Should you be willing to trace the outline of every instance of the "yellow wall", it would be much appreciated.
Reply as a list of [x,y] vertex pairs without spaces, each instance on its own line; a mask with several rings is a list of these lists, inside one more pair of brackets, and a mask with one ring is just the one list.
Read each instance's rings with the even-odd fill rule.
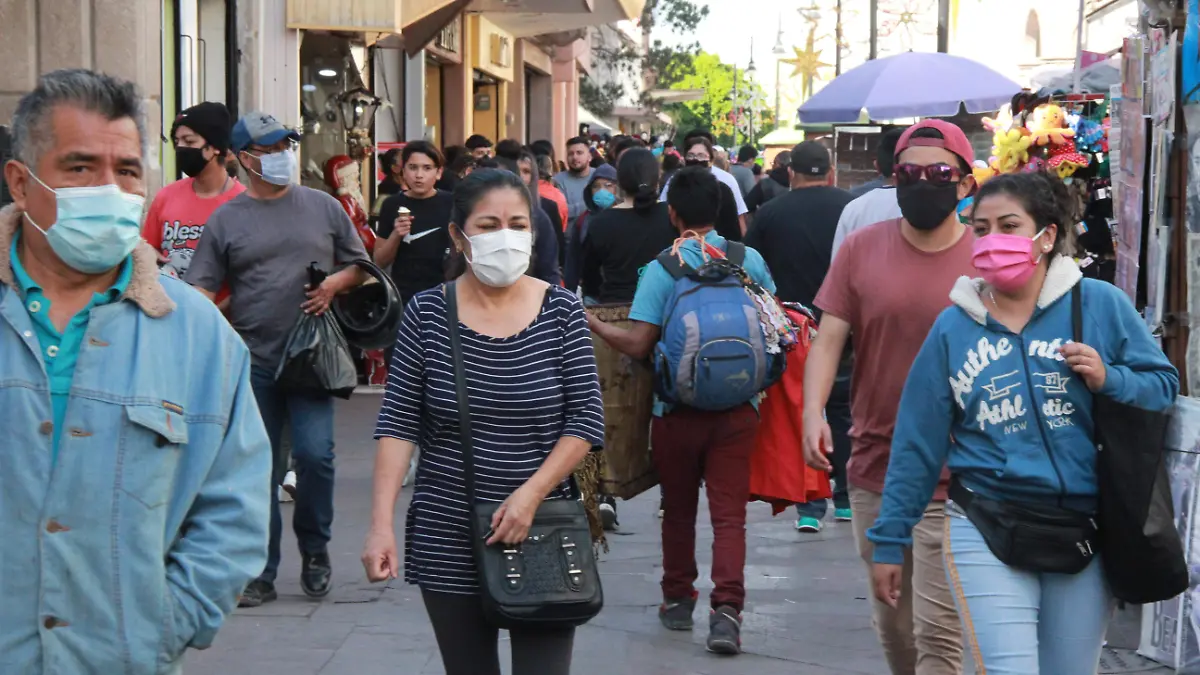
[[442,117],[442,87],[441,68],[427,63],[425,76],[425,126],[434,128],[434,136],[431,141],[440,146],[444,144],[444,125]]
[[[469,32],[471,65],[476,69],[498,79],[505,81],[512,81],[514,74],[514,64],[516,53],[516,39],[510,34],[500,29],[494,24],[479,15],[473,15],[468,18],[472,28]],[[507,40],[509,57],[507,65],[501,65],[494,60],[494,38],[501,38]]]
[[474,88],[476,95],[484,94],[490,97],[490,105],[488,111],[473,109],[473,133],[481,134],[494,142],[500,140],[499,116],[500,106],[499,86],[491,84],[477,84]]

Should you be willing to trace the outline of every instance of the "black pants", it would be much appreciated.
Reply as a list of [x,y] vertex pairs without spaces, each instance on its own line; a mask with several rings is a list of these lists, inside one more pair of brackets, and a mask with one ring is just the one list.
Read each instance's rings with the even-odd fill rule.
[[[480,599],[477,595],[466,595],[429,591],[422,589],[422,597],[433,628],[447,675],[501,675],[498,651],[499,631],[485,620]],[[512,658],[512,675],[569,675],[575,628],[510,630]]]
[[830,427],[833,444],[833,452],[830,458],[833,469],[831,476],[835,486],[833,496],[835,508],[842,509],[850,509],[850,504],[846,471],[847,463],[851,453],[851,440],[849,434],[852,424],[850,386],[852,366],[840,368],[828,401],[825,408],[826,419]]

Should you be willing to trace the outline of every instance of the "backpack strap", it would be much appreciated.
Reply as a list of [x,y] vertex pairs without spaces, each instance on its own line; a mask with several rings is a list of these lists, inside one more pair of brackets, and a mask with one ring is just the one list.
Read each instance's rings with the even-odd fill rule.
[[662,267],[677,281],[687,276],[696,270],[682,262],[679,256],[673,255],[670,248],[661,252],[656,258]]
[[732,241],[726,241],[726,258],[730,263],[739,267],[743,266],[745,258],[745,246],[742,242]]

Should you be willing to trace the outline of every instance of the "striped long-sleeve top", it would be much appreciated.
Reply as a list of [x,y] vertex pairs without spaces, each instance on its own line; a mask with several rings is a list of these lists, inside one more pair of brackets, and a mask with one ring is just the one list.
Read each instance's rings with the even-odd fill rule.
[[[562,436],[578,437],[600,449],[604,436],[603,406],[593,349],[582,306],[573,294],[551,285],[537,318],[521,332],[506,338],[488,337],[460,324],[475,455],[476,496],[479,502],[502,502],[534,474]],[[375,435],[415,442],[421,450],[414,495],[407,514],[405,534],[405,580],[427,590],[457,593],[479,592],[470,539],[457,406],[444,296],[441,287],[417,294],[407,305],[395,348]],[[564,498],[569,494],[565,483],[548,498]]]

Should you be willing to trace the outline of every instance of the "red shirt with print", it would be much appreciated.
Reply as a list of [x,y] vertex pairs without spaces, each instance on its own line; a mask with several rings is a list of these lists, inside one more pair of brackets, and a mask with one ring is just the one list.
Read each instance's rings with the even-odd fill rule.
[[[245,191],[244,186],[235,179],[231,179],[229,188],[215,197],[200,198],[193,188],[194,178],[187,177],[162,188],[155,197],[146,216],[142,237],[167,260],[163,267],[164,271],[179,278],[184,279],[207,220],[216,209]],[[216,302],[220,302],[230,293],[225,286],[217,295]]]

